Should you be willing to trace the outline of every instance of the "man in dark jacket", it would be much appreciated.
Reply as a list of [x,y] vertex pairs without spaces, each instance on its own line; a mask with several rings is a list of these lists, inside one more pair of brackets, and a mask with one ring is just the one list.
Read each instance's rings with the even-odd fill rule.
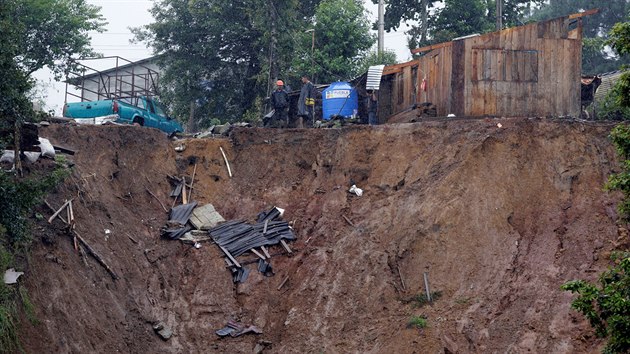
[[271,98],[271,104],[275,111],[271,124],[272,127],[286,127],[288,124],[288,116],[289,98],[288,94],[284,89],[284,84],[282,80],[277,80],[277,89],[272,93]]
[[315,100],[317,92],[315,87],[307,75],[302,75],[302,81],[303,85],[300,94],[298,104],[298,116],[302,117],[305,122],[306,126],[314,126],[314,110]]

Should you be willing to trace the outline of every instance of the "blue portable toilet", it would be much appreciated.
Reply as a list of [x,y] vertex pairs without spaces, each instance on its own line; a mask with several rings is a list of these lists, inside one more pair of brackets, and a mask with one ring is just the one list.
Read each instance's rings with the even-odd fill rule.
[[322,104],[323,120],[329,120],[334,116],[342,116],[346,118],[356,116],[358,109],[358,94],[355,88],[354,88],[347,82],[334,82],[322,92]]

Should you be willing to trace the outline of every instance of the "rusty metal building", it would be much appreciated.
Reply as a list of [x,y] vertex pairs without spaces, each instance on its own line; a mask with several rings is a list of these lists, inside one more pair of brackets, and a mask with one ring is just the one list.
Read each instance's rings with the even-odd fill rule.
[[580,116],[580,95],[583,17],[597,12],[597,9],[585,12],[481,35],[474,35],[447,42],[413,50],[414,54],[424,53],[420,58],[406,63],[385,67],[381,84],[379,115],[381,120],[404,111],[423,103],[433,103],[439,116],[454,114],[458,116]]

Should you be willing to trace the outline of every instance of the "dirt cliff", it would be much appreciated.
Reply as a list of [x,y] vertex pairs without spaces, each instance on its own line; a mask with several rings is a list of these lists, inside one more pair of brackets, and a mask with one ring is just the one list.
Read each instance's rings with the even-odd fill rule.
[[[37,311],[38,324],[22,323],[21,335],[26,352],[250,353],[262,339],[267,353],[390,353],[595,352],[601,345],[581,315],[570,309],[571,295],[558,289],[563,282],[576,278],[594,279],[607,265],[607,253],[627,240],[627,231],[617,225],[615,208],[619,195],[603,192],[602,187],[617,161],[607,136],[612,126],[536,119],[446,121],[315,130],[236,129],[229,138],[185,140],[186,150],[180,154],[161,132],[139,127],[72,127],[56,125],[42,129],[41,135],[78,150],[72,177],[48,200],[57,207],[66,199],[73,198],[78,231],[121,277],[116,281],[90,257],[85,265],[57,220],[52,226],[43,221],[34,229],[37,239],[24,280]],[[201,203],[212,203],[226,219],[253,219],[258,212],[275,205],[286,209],[285,220],[292,221],[298,238],[292,254],[273,257],[274,277],[266,278],[254,270],[244,284],[234,285],[219,250],[208,242],[199,249],[158,236],[167,215],[148,189],[170,208],[168,175],[191,175],[197,163],[193,199]],[[261,327],[264,333],[220,340],[214,332],[232,317]],[[433,304],[414,308],[408,299],[424,292],[423,275],[426,271],[432,289],[442,294]],[[169,341],[160,340],[150,325],[161,320],[175,332]],[[422,330],[406,328],[410,317],[423,315],[429,324]],[[229,178],[219,147],[225,149],[235,177]],[[361,197],[346,192],[352,182],[365,191]],[[276,290],[286,276],[286,285]]]

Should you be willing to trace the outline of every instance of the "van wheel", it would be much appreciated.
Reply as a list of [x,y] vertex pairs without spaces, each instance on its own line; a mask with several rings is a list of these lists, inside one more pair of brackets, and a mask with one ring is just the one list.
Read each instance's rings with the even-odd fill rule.
[[141,117],[134,117],[132,124],[135,125],[145,126],[144,125],[144,119]]

